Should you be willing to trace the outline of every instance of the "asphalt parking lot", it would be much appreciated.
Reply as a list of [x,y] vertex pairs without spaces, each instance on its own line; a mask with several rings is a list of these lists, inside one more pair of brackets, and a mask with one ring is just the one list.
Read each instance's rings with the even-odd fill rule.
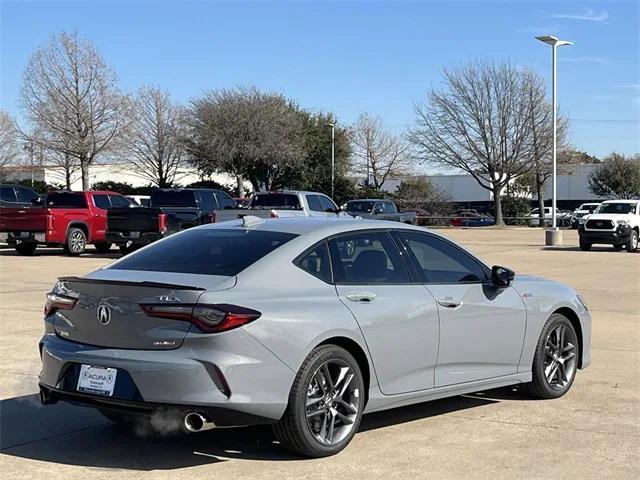
[[0,248],[0,442],[0,475],[3,479],[34,478],[139,478],[210,478],[241,479],[391,478],[636,478],[640,466],[640,253],[615,252],[606,247],[580,252],[575,231],[565,231],[565,248],[544,249],[541,229],[480,229],[447,230],[443,232],[491,263],[508,266],[521,273],[536,274],[567,283],[582,293],[593,315],[592,367],[579,372],[571,392],[557,401],[532,401],[510,388],[436,401],[365,416],[359,433],[347,449],[333,458],[306,460],[290,456],[275,444],[268,428],[221,430],[174,437],[132,436],[118,430],[93,410],[61,404],[41,407],[36,396],[39,367],[37,344],[42,332],[41,316],[45,293],[60,275],[81,275],[109,263],[118,253],[68,258],[56,250],[43,250],[33,257],[17,257],[11,249]]

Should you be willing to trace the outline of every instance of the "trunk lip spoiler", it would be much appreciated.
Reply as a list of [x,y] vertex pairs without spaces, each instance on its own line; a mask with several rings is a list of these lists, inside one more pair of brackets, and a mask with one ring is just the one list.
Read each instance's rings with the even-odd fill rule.
[[67,277],[59,277],[57,281],[64,282],[76,282],[80,283],[103,284],[134,286],[154,288],[170,288],[176,290],[187,290],[206,291],[206,288],[193,286],[181,285],[167,283],[147,281],[137,281],[117,280],[99,279],[85,278],[73,276],[69,276]]

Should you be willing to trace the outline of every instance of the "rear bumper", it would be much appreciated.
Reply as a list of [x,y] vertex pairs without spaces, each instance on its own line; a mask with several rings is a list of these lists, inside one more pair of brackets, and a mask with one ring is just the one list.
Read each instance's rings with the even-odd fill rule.
[[13,231],[9,232],[0,232],[0,242],[7,243],[13,245],[19,242],[32,243],[46,243],[46,236],[45,232],[38,232],[28,231],[24,232],[18,231]]
[[[274,422],[280,419],[287,405],[289,393],[295,374],[269,351],[241,328],[221,334],[188,333],[181,348],[173,350],[131,350],[95,347],[65,340],[52,333],[46,333],[40,344],[42,369],[39,380],[41,390],[54,400],[62,400],[85,405],[132,411],[149,412],[160,408],[182,411],[196,411],[207,414],[217,425],[234,426]],[[76,391],[81,364],[117,368],[115,387],[110,397]]]
[[586,230],[583,225],[580,225],[578,231],[580,238],[584,241],[592,243],[617,244],[625,243],[629,239],[632,229],[629,225],[620,225],[614,230],[606,230],[602,231],[590,230]]
[[161,239],[165,237],[167,233],[161,232],[140,232],[139,236],[131,236],[131,233],[108,231],[106,234],[106,242],[118,245],[124,245],[129,243],[135,245],[145,245]]

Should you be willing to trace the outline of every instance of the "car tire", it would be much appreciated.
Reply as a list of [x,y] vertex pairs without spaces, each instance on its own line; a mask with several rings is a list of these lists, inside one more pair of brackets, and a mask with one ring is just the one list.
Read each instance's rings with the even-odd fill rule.
[[592,244],[581,239],[580,238],[579,244],[580,250],[584,251],[588,251],[591,250]]
[[81,255],[85,251],[87,243],[87,238],[85,233],[82,229],[74,227],[69,229],[64,247],[65,253],[70,256],[77,256]]
[[627,252],[631,252],[631,253],[636,251],[638,247],[638,232],[634,229],[633,231],[632,229],[628,240],[626,244],[626,248]]
[[30,256],[34,254],[37,248],[37,244],[30,242],[20,242],[22,243],[17,243],[14,247],[17,253],[22,256]]
[[566,316],[554,312],[550,317],[543,328],[537,344],[532,365],[532,381],[525,385],[525,390],[530,396],[540,399],[549,399],[561,397],[571,388],[577,371],[580,355],[580,347],[575,329]]
[[104,243],[98,243],[94,244],[95,249],[100,253],[107,253],[110,251],[112,244],[107,242],[102,242]]
[[304,456],[318,458],[336,454],[347,446],[357,431],[361,421],[365,397],[363,377],[358,364],[351,354],[342,348],[335,345],[323,345],[313,350],[303,363],[295,378],[290,394],[287,408],[282,418],[274,427],[274,433],[284,447]]

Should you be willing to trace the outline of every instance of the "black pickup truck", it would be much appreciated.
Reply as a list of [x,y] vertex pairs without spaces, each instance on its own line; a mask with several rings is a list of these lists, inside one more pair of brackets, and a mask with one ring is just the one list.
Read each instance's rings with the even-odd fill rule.
[[107,215],[107,224],[106,241],[118,245],[122,253],[127,253],[134,249],[162,238],[173,233],[199,225],[215,221],[215,210],[235,208],[237,203],[225,191],[213,189],[158,189],[151,192],[149,207],[109,208]]

